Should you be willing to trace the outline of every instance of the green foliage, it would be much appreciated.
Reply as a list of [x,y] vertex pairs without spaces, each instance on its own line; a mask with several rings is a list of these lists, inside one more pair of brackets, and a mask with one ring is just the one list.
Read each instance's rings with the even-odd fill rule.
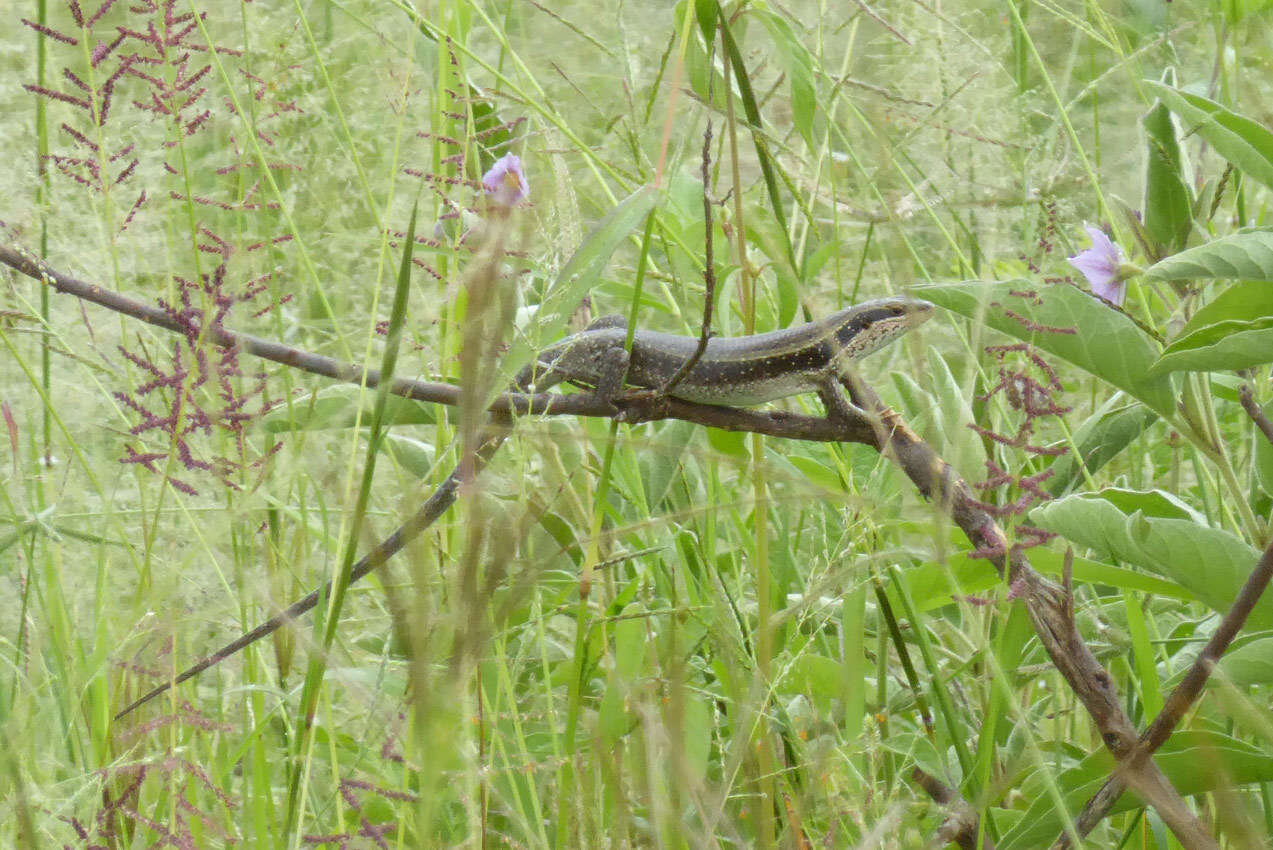
[[1273,132],[1257,121],[1229,109],[1207,98],[1152,81],[1145,81],[1144,85],[1181,118],[1186,135],[1197,134],[1214,146],[1217,152],[1245,174],[1268,187],[1273,188]]
[[[536,348],[599,315],[620,312],[657,331],[698,333],[708,233],[713,238],[717,334],[774,330],[858,300],[908,292],[940,306],[934,320],[860,364],[863,379],[941,455],[1040,574],[1072,587],[1076,624],[1138,729],[1152,720],[1250,574],[1273,520],[1273,449],[1237,401],[1242,385],[1273,416],[1273,160],[1266,0],[972,5],[938,14],[927,4],[455,2],[418,12],[407,3],[207,4],[178,28],[144,8],[28,3],[16,13],[76,42],[16,23],[2,35],[0,242],[43,251],[55,267],[190,320],[224,308],[226,327],[412,377],[495,393]],[[7,275],[0,313],[0,583],[0,847],[283,846],[385,840],[391,847],[927,847],[947,813],[913,776],[920,767],[967,800],[998,848],[1047,846],[1114,769],[1097,726],[1043,651],[1019,592],[893,461],[864,446],[781,440],[669,421],[639,424],[521,416],[505,446],[444,518],[346,595],[121,721],[118,707],[334,576],[392,532],[463,457],[472,417],[211,349],[201,326],[181,338]],[[1250,846],[1269,832],[1271,602],[1265,599],[1155,762],[1227,849]],[[1068,264],[1098,222],[1127,254],[1121,307],[1093,298]],[[1163,822],[1128,793],[1084,846],[1174,847]],[[503,218],[479,186],[484,171],[508,152],[523,158],[532,195]],[[122,70],[120,64],[152,27],[185,44]],[[111,81],[105,121],[74,104]],[[713,129],[705,222],[700,153],[709,116]],[[823,413],[813,396],[775,402],[771,413]]]
[[1057,356],[1124,391],[1159,413],[1170,413],[1175,407],[1170,380],[1147,373],[1158,355],[1158,344],[1123,314],[1109,309],[1105,304],[1072,286],[1040,287],[1027,279],[1003,282],[974,281],[921,287],[916,292],[934,303]]
[[1143,120],[1147,145],[1147,163],[1143,204],[1145,229],[1154,242],[1154,257],[1170,254],[1184,247],[1192,225],[1192,199],[1182,173],[1182,156],[1170,110],[1160,101],[1155,103]]
[[[1061,534],[1067,539],[1102,553],[1105,557],[1134,564],[1169,579],[1190,590],[1198,600],[1223,613],[1231,605],[1259,556],[1259,551],[1228,531],[1211,527],[1201,515],[1170,494],[1160,491],[1133,491],[1108,487],[1094,493],[1076,494],[1044,504],[1032,511],[1032,520],[1042,527]],[[1253,628],[1273,628],[1273,597],[1264,597],[1249,618]]]
[[1208,325],[1179,338],[1166,348],[1151,370],[1154,375],[1180,370],[1201,371],[1235,371],[1273,361],[1273,314],[1250,321],[1227,320]]
[[[1155,760],[1172,785],[1186,795],[1198,795],[1230,785],[1269,781],[1273,776],[1273,763],[1269,752],[1219,732],[1199,730],[1179,733],[1160,750]],[[1034,782],[1027,781],[1024,794],[1035,801],[998,845],[1006,849],[1037,847],[1059,832],[1065,816],[1058,812],[1046,795],[1037,773]],[[1085,800],[1094,794],[1104,783],[1114,765],[1113,759],[1104,751],[1097,751],[1061,773],[1058,779],[1070,817],[1076,815]],[[1132,810],[1140,805],[1131,794],[1124,794],[1114,808],[1115,812]],[[1200,769],[1201,765],[1219,765],[1217,770]]]
[[1149,268],[1145,274],[1162,280],[1219,279],[1232,278],[1273,282],[1273,230],[1248,230],[1214,240],[1166,258]]

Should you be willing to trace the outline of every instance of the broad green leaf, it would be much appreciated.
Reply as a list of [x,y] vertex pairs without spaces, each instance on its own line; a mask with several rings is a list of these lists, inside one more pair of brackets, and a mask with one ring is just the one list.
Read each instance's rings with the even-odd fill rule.
[[1209,142],[1219,154],[1253,179],[1273,189],[1273,133],[1256,121],[1233,112],[1212,100],[1152,81],[1146,81],[1146,87],[1182,119],[1185,137],[1196,133]]
[[639,602],[624,609],[620,618],[615,622],[613,630],[615,645],[615,671],[622,681],[632,682],[640,675],[645,665],[647,636],[647,624],[644,607]]
[[379,446],[379,450],[390,455],[398,465],[417,478],[423,478],[429,475],[434,466],[435,448],[433,444],[408,437],[404,435],[390,432],[384,436]]
[[929,346],[927,360],[931,373],[928,377],[932,391],[937,398],[936,411],[943,436],[941,454],[965,479],[974,479],[986,474],[986,456],[985,447],[978,434],[968,426],[974,421],[968,393],[959,385],[945,357],[936,347]]
[[1222,279],[1241,279],[1261,281],[1273,281],[1273,230],[1253,229],[1242,231],[1214,240],[1163,259],[1146,270],[1146,275],[1165,280]]
[[1158,246],[1157,241],[1149,232],[1142,218],[1140,211],[1132,207],[1116,195],[1110,194],[1108,200],[1111,210],[1120,220],[1123,232],[1130,232],[1146,256],[1156,259],[1160,257],[1162,252]]
[[[1123,394],[1117,393],[1105,401],[1073,434],[1074,442],[1089,474],[1094,473],[1119,454],[1147,428],[1159,419],[1158,415],[1141,404],[1128,401]],[[1059,456],[1051,466],[1054,475],[1045,483],[1048,490],[1053,496],[1062,495],[1084,479],[1082,469],[1074,452]]]
[[1226,320],[1199,329],[1174,341],[1165,351],[1151,369],[1151,374],[1163,374],[1174,371],[1232,371],[1273,361],[1273,314],[1254,321]]
[[844,593],[841,618],[841,647],[843,655],[842,690],[840,697],[843,710],[844,741],[854,741],[862,731],[866,704],[865,609],[866,590],[861,584]]
[[[1161,491],[1136,491],[1108,488],[1095,493],[1075,494],[1037,507],[1029,514],[1033,524],[1057,533],[1076,544],[1092,548],[1107,557],[1133,564],[1169,579],[1190,591],[1197,600],[1219,612],[1227,611],[1256,564],[1259,552],[1231,533],[1207,525],[1202,517],[1175,497]],[[1273,627],[1273,597],[1265,596],[1258,604],[1248,620],[1251,629]]]
[[1223,656],[1219,664],[1222,673],[1240,687],[1244,688],[1255,685],[1266,685],[1273,684],[1273,637],[1263,637],[1230,650]]
[[1229,0],[1222,5],[1231,23],[1237,23],[1247,16],[1268,10],[1273,4],[1273,0]]
[[844,491],[844,485],[839,474],[836,470],[814,458],[802,455],[790,455],[785,459],[795,468],[813,485],[825,491],[832,493],[839,493]]
[[740,459],[746,459],[750,457],[747,436],[744,432],[730,431],[708,427],[706,431],[709,444],[718,452]]
[[972,420],[972,413],[961,390],[942,357],[935,349],[930,349],[928,358],[931,374],[924,376],[926,389],[904,372],[892,372],[891,377],[907,419],[915,430],[966,479],[979,479],[985,475],[985,450],[977,434],[967,426]]
[[1273,286],[1265,282],[1239,281],[1228,286],[1194,314],[1181,330],[1178,339],[1203,327],[1227,320],[1251,320],[1273,315]]
[[686,699],[684,707],[684,726],[683,763],[688,770],[692,781],[703,783],[706,779],[714,736],[713,700],[696,697]]
[[[695,0],[695,12],[704,41],[710,44],[715,39],[717,22],[720,11],[718,2],[714,0]],[[677,14],[682,14],[678,3]]]
[[1148,370],[1159,354],[1157,343],[1137,327],[1131,319],[1072,285],[1043,285],[1029,281],[1017,280],[1004,282],[973,281],[917,287],[915,294],[947,309],[976,320],[1055,355],[1125,391],[1161,414],[1174,415],[1175,397],[1168,377],[1147,377]]
[[678,472],[685,449],[698,429],[691,423],[675,420],[659,431],[658,444],[642,454],[640,464],[647,505],[656,506],[662,501]]
[[[954,554],[948,558],[946,565],[926,562],[902,571],[902,575],[917,612],[926,612],[955,602],[957,596],[982,594],[998,585],[1001,580],[991,564],[983,559],[974,559],[965,554]],[[1174,583],[1141,572],[1076,556],[1073,566],[1073,578],[1077,583],[1096,584],[1190,601],[1195,598],[1192,592]],[[1045,548],[1036,548],[1029,551],[1030,563],[1041,573],[1056,576],[1061,574],[1064,560],[1062,555]]]
[[788,78],[791,87],[793,123],[811,149],[816,147],[813,137],[813,123],[817,104],[813,76],[813,62],[809,52],[788,21],[770,10],[759,5],[752,8],[753,13],[758,15],[770,34],[775,46],[778,61]]
[[1146,230],[1156,243],[1154,255],[1160,257],[1178,250],[1183,246],[1192,226],[1191,199],[1189,191],[1182,178],[1181,153],[1170,111],[1160,100],[1150,110],[1142,122],[1146,132],[1147,154],[1143,209]]
[[798,656],[788,667],[776,688],[777,692],[785,694],[804,694],[813,698],[815,703],[822,704],[840,696],[842,691],[843,667],[838,660],[809,652],[805,652]]
[[[350,428],[360,421],[364,426],[370,423],[375,401],[375,392],[352,384],[341,384],[321,389],[310,398],[296,401],[290,406],[278,405],[262,418],[262,425],[268,433],[278,433],[293,430],[309,430]],[[383,425],[407,425],[432,424],[436,422],[433,406],[397,396],[391,396],[386,400]]]
[[[1204,730],[1188,729],[1176,732],[1155,754],[1154,761],[1176,790],[1187,797],[1211,791],[1273,780],[1273,754],[1224,734]],[[1035,801],[1027,812],[997,845],[1002,850],[1021,850],[1047,846],[1060,832],[1064,818],[1055,809],[1039,771],[1055,771],[1055,766],[1041,765],[1019,788],[1025,799]],[[1071,816],[1077,815],[1086,800],[1100,788],[1115,767],[1114,757],[1102,747],[1076,765],[1063,771],[1055,778]],[[1144,805],[1129,791],[1113,807],[1111,815],[1131,810]]]
[[609,677],[598,710],[597,719],[598,731],[602,740],[609,746],[616,746],[634,723],[626,707],[626,688],[617,674]]

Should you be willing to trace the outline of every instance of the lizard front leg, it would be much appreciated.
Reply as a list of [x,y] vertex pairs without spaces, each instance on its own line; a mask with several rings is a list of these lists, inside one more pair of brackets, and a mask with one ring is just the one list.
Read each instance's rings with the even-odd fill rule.
[[824,405],[827,418],[836,422],[869,421],[869,414],[851,401],[842,387],[843,378],[834,371],[829,371],[824,374],[817,392]]

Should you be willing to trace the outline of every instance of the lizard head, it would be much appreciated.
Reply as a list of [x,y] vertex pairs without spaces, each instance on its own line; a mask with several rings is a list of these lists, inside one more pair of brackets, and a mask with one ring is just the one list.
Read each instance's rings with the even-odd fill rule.
[[927,301],[897,297],[891,297],[862,303],[838,312],[828,319],[834,323],[835,333],[843,355],[855,358],[863,357],[879,349],[930,318],[935,307]]

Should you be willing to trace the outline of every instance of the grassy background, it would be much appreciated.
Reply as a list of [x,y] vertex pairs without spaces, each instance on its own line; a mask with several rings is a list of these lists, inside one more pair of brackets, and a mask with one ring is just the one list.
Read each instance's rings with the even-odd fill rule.
[[[109,718],[125,702],[329,577],[351,541],[362,551],[396,527],[455,464],[456,413],[428,407],[378,456],[364,526],[350,527],[366,459],[366,397],[275,366],[255,396],[257,362],[226,379],[266,421],[188,437],[194,457],[229,461],[212,472],[189,467],[169,434],[144,430],[123,395],[171,365],[171,336],[5,279],[0,384],[8,424],[0,517],[0,841],[7,846],[325,846],[923,846],[943,815],[908,776],[915,765],[961,789],[1004,835],[1100,742],[988,567],[966,569],[959,605],[939,581],[965,541],[871,450],[728,435],[674,422],[611,429],[606,421],[526,420],[478,487],[387,570],[351,590],[320,688],[303,683],[318,630],[306,619],[120,723]],[[80,43],[47,42],[42,84],[33,29],[11,25],[0,38],[0,223],[14,243],[46,249],[52,265],[147,301],[178,299],[176,279],[214,273],[226,243],[225,292],[264,286],[227,324],[344,359],[378,363],[410,209],[418,202],[422,235],[456,236],[455,209],[480,228],[473,180],[508,149],[526,162],[532,202],[516,213],[499,277],[529,343],[554,336],[536,307],[564,264],[616,202],[657,179],[666,190],[651,237],[639,316],[643,326],[693,334],[701,317],[703,222],[699,151],[711,116],[719,334],[767,328],[937,279],[1068,276],[1064,258],[1087,245],[1080,224],[1109,220],[1115,197],[1139,207],[1145,152],[1139,121],[1152,100],[1139,83],[1173,69],[1177,78],[1268,124],[1273,27],[1259,3],[880,5],[887,27],[857,4],[750,4],[732,23],[779,171],[777,216],[739,102],[727,105],[718,44],[709,58],[694,21],[667,5],[508,2],[208,4],[203,29],[119,4],[83,33],[67,7],[50,5],[48,24]],[[966,422],[1012,434],[1021,418],[998,397],[978,402],[1000,368],[983,327],[944,315],[865,363],[865,376],[972,481],[985,479],[985,457],[1022,476],[1039,471],[1038,460],[979,439]],[[1082,627],[1142,722],[1160,700],[1157,679],[1175,672],[1206,612],[1172,598],[1080,584]],[[445,239],[419,247],[398,374],[502,384],[516,364],[485,357],[484,374],[460,357],[481,277],[470,254]],[[1093,482],[1169,488],[1225,522],[1215,475],[1156,425]],[[636,227],[589,287],[592,314],[630,311],[642,244]],[[161,58],[119,78],[105,122],[23,85],[77,94],[63,67],[97,87],[127,50]],[[1201,802],[1237,847],[1270,816],[1259,785]],[[1131,811],[1100,827],[1092,846],[1172,846],[1156,817]],[[1249,709],[1244,730],[1268,728],[1267,702],[1227,696],[1205,702],[1198,725],[1232,730],[1235,703]],[[1068,423],[1080,423],[1111,391],[1075,370],[1062,374]],[[177,124],[143,109],[155,93],[207,66]],[[149,23],[178,41],[162,52],[131,38],[93,69],[91,47]],[[892,599],[921,686],[911,687],[885,625],[881,599]],[[1224,222],[1260,223],[1268,196],[1239,197],[1222,210]],[[192,390],[182,417],[227,409],[212,384]],[[1191,139],[1198,180],[1219,178],[1224,163]],[[36,168],[42,143],[91,184]],[[157,474],[121,461],[129,447],[155,455]],[[1034,556],[1044,570],[1061,562],[1056,544]],[[1048,421],[1034,441],[1060,441],[1064,429]],[[171,387],[143,404],[168,411]],[[1138,658],[1128,648],[1142,634],[1152,651]],[[208,40],[236,53],[187,50]],[[596,576],[581,603],[579,573]],[[814,398],[783,403],[816,413]],[[33,2],[9,16],[37,19]]]

